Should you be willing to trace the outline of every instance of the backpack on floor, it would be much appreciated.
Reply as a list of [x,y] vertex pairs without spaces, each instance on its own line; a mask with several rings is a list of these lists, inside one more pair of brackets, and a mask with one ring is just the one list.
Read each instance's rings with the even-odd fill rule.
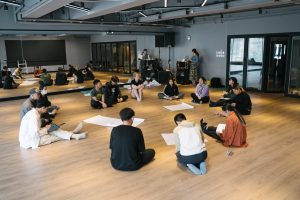
[[218,88],[222,87],[221,83],[221,79],[216,77],[213,77],[210,82],[210,87],[214,88]]

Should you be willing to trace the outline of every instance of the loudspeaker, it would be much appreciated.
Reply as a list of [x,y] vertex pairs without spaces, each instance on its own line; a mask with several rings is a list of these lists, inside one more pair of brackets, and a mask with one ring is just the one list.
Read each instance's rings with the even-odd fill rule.
[[172,47],[176,46],[175,45],[175,33],[173,32],[169,32],[171,33],[165,33],[165,39],[164,43],[165,47],[171,46]]
[[159,72],[158,73],[158,82],[162,84],[167,84],[168,82],[169,78],[173,77],[172,76],[171,72],[167,71],[161,71]]
[[155,47],[164,47],[164,42],[165,38],[164,35],[156,35],[155,38]]

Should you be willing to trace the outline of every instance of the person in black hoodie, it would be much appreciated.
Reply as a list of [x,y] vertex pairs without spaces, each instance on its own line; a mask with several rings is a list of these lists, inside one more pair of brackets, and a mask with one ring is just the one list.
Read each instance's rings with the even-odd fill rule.
[[11,75],[11,72],[9,71],[7,71],[6,76],[5,75],[4,80],[3,89],[15,89],[21,84],[16,83]]
[[175,83],[173,79],[171,78],[170,78],[167,85],[164,88],[163,92],[158,93],[158,98],[161,99],[167,99],[171,100],[175,99],[179,99],[183,98],[184,94],[179,92],[178,87]]
[[74,82],[77,83],[83,83],[84,81],[84,74],[83,74],[81,69],[77,70],[76,69],[73,75],[74,77]]
[[119,80],[117,76],[112,76],[110,81],[106,83],[105,88],[105,101],[108,107],[110,107],[114,104],[126,101],[128,98],[128,96],[126,95],[122,95],[118,85]]
[[91,66],[92,65],[88,64],[87,65],[85,68],[84,72],[85,76],[85,80],[94,80],[95,78],[95,77],[92,71]]
[[243,115],[249,115],[251,113],[252,107],[252,103],[249,95],[244,91],[243,90],[240,86],[237,85],[233,87],[233,91],[236,96],[232,99],[232,101],[231,106],[235,107],[238,112]]
[[55,85],[67,85],[69,82],[67,79],[66,73],[64,72],[62,68],[60,68],[59,66],[58,71],[56,74]]
[[73,75],[76,70],[74,66],[70,65],[69,66],[69,73],[68,71],[67,77],[73,77]]

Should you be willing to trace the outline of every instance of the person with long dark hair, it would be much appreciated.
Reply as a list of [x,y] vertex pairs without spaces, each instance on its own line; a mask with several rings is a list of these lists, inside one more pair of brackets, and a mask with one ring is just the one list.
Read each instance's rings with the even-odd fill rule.
[[196,49],[192,49],[192,54],[193,54],[191,58],[190,76],[190,82],[191,80],[193,85],[194,84],[195,86],[197,79],[198,75],[199,61],[199,54],[197,50]]
[[206,84],[206,79],[204,77],[200,77],[199,80],[199,82],[196,87],[195,92],[196,93],[192,93],[191,96],[193,100],[191,101],[194,103],[208,103],[210,99],[209,94],[209,89],[207,85]]
[[182,99],[184,95],[183,93],[179,92],[178,87],[175,83],[173,78],[170,78],[167,85],[164,88],[163,92],[159,92],[158,94],[158,98],[161,99],[166,99],[170,100],[177,99]]
[[216,131],[216,127],[207,127],[207,123],[204,122],[202,118],[200,121],[201,126],[203,133],[204,133],[213,138],[218,140],[220,142],[225,146],[241,147],[245,147],[248,145],[246,141],[247,139],[246,123],[245,120],[241,114],[230,104],[225,104],[222,108],[224,112],[228,112],[228,116],[226,120],[226,124],[225,128],[222,133],[217,133]]

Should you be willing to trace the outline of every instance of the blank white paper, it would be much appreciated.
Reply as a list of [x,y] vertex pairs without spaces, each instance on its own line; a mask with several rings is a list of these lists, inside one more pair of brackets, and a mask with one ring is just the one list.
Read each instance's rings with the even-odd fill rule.
[[182,103],[180,104],[168,106],[162,106],[165,108],[171,111],[176,111],[188,109],[192,109],[195,107],[186,103]]

